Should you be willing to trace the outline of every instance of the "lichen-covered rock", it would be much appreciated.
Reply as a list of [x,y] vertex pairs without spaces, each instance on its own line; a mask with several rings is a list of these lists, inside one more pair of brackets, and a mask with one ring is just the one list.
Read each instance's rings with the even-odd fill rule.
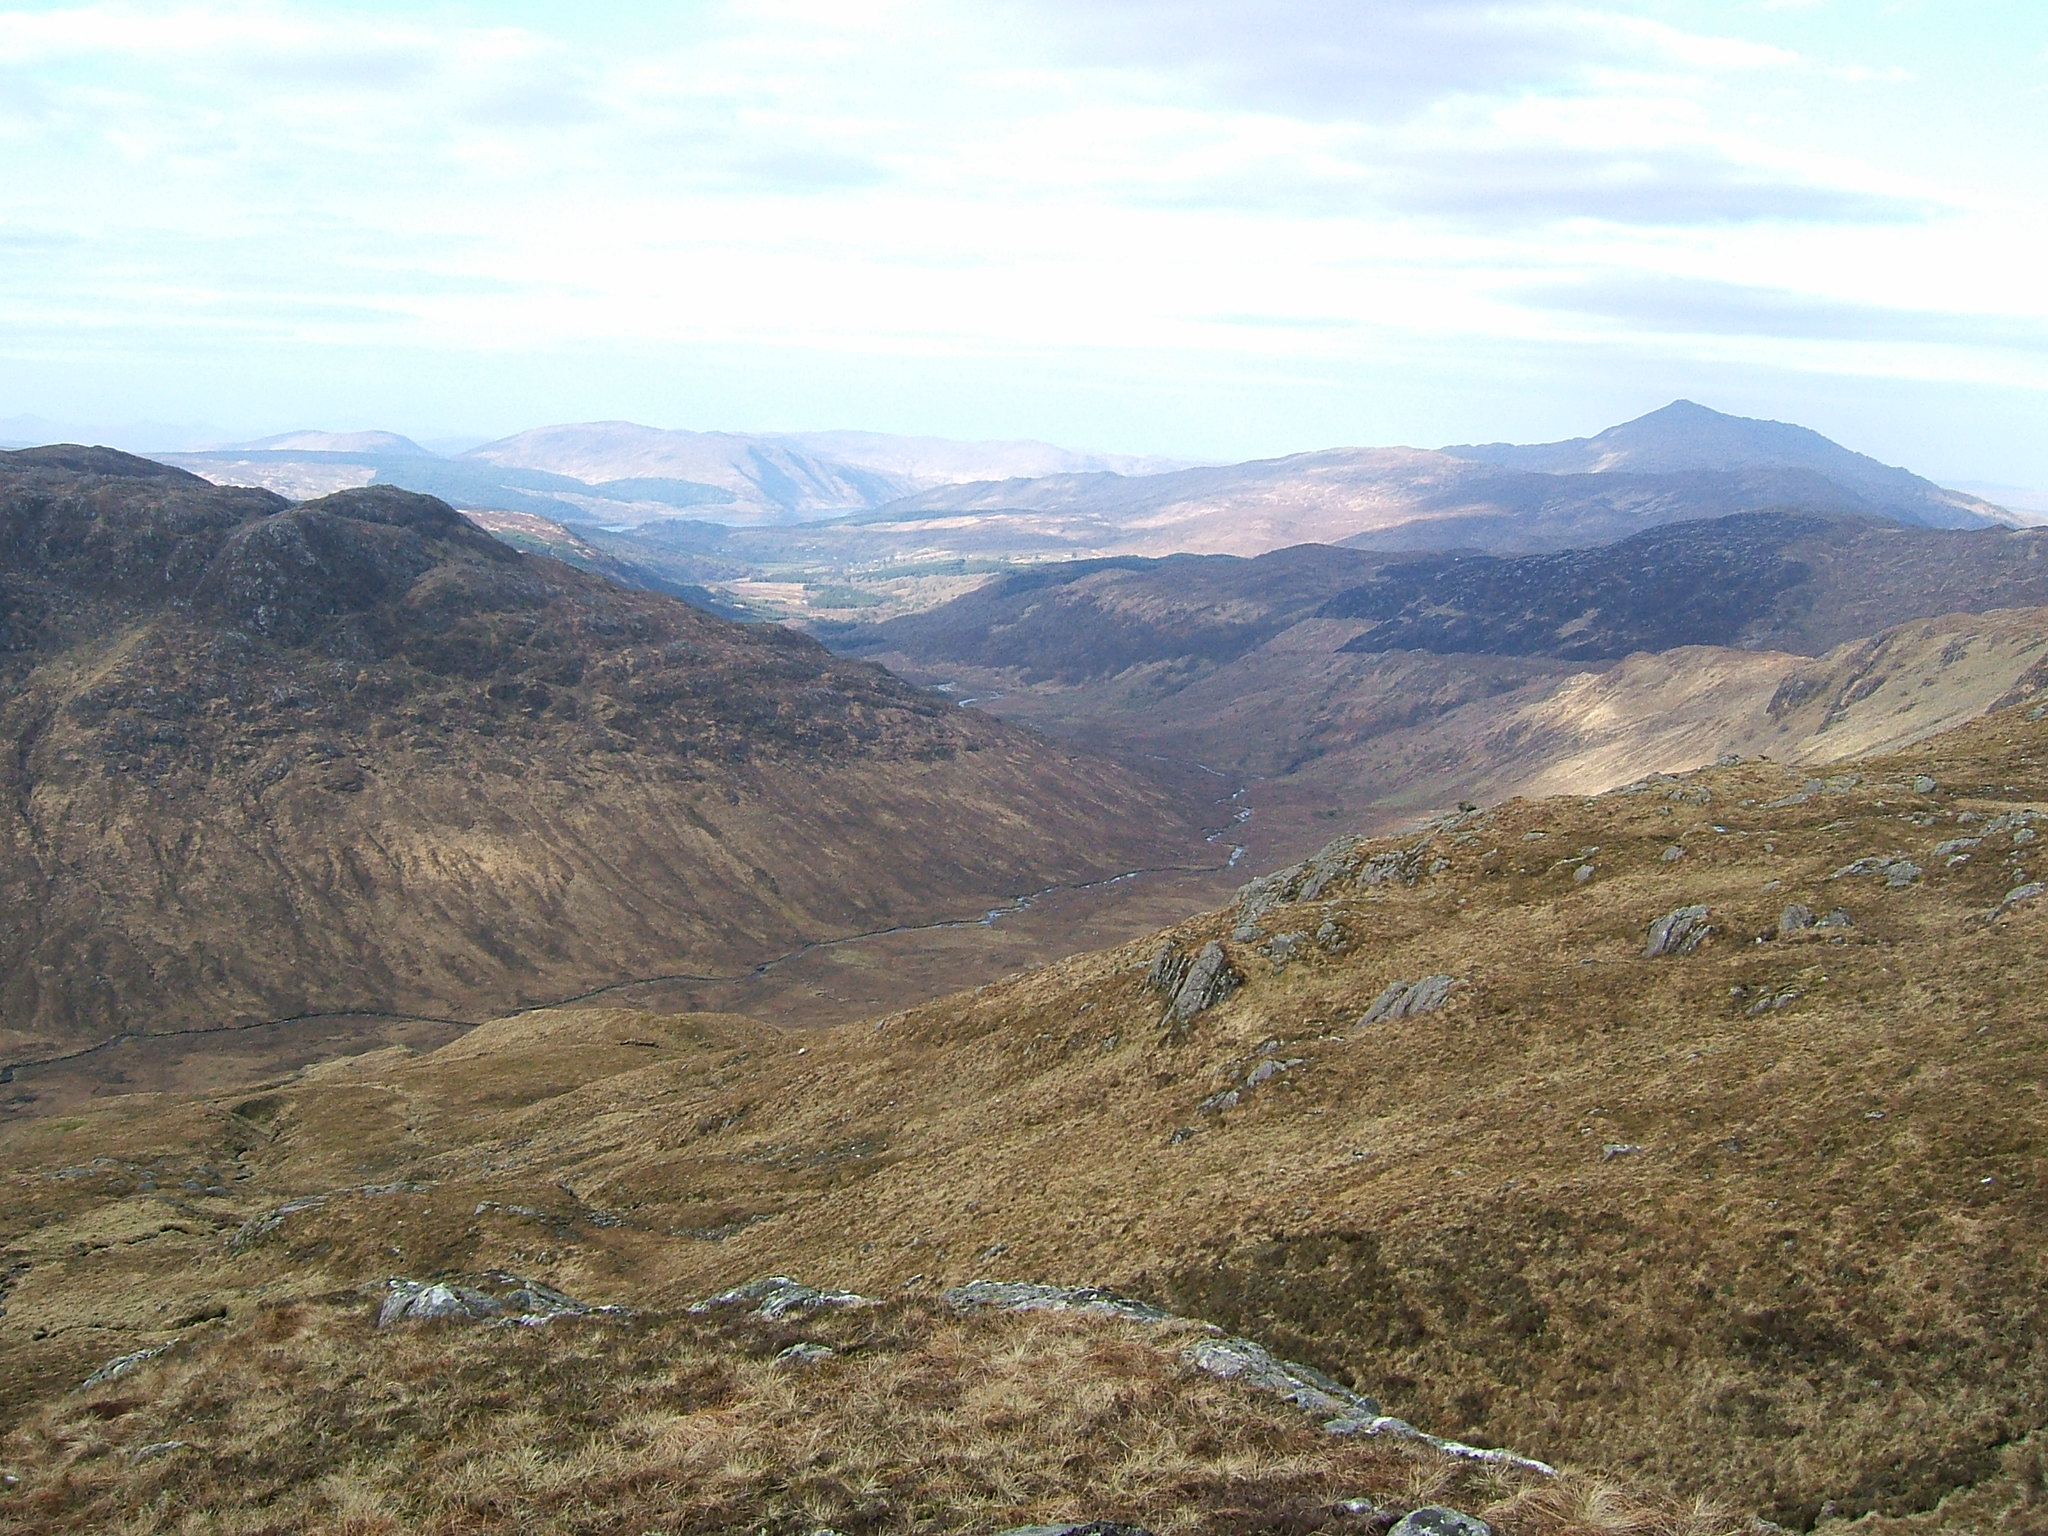
[[394,1278],[377,1316],[377,1327],[384,1328],[400,1322],[453,1318],[476,1320],[503,1316],[505,1308],[494,1298],[470,1287],[442,1282],[421,1283]]
[[1812,929],[1816,923],[1816,915],[1810,907],[1802,903],[1793,903],[1786,906],[1780,914],[1777,924],[1778,934],[1782,939]]
[[173,1346],[165,1344],[128,1353],[110,1359],[87,1376],[81,1383],[81,1389],[89,1389],[113,1380],[165,1354]]
[[697,1315],[724,1308],[744,1308],[763,1318],[777,1319],[787,1316],[807,1316],[827,1307],[862,1307],[876,1305],[872,1299],[851,1292],[816,1289],[787,1276],[770,1276],[731,1288],[695,1303],[687,1310]]
[[1357,1393],[1311,1367],[1280,1360],[1263,1346],[1244,1338],[1228,1337],[1197,1341],[1182,1357],[1197,1369],[1222,1379],[1241,1381],[1254,1388],[1273,1393],[1300,1407],[1333,1419],[1349,1418],[1363,1421],[1381,1418],[1382,1410],[1378,1401]]
[[1401,1518],[1389,1531],[1388,1536],[1494,1536],[1493,1527],[1484,1521],[1443,1506],[1430,1506],[1414,1510]]
[[591,1306],[542,1283],[497,1271],[450,1280],[421,1282],[398,1276],[390,1280],[375,1323],[380,1328],[400,1323],[448,1318],[472,1321],[496,1320],[529,1325],[544,1323],[558,1317],[620,1312],[623,1308]]
[[1243,979],[1231,965],[1226,953],[1220,944],[1211,940],[1195,955],[1174,997],[1169,1010],[1169,1020],[1176,1028],[1184,1025],[1235,990]]
[[995,1310],[1014,1312],[1045,1311],[1077,1311],[1153,1323],[1171,1320],[1171,1315],[1158,1307],[1107,1289],[1091,1287],[1066,1287],[1002,1281],[974,1281],[949,1289],[942,1294],[944,1304],[956,1311]]
[[1146,983],[1170,999],[1177,993],[1192,962],[1192,958],[1180,952],[1170,941],[1161,945],[1147,969]]
[[1424,976],[1413,982],[1393,982],[1378,995],[1359,1021],[1361,1026],[1401,1019],[1442,1009],[1461,979],[1447,974]]
[[1645,951],[1645,958],[1693,954],[1713,930],[1708,924],[1709,908],[1704,905],[1691,905],[1676,909],[1651,924]]

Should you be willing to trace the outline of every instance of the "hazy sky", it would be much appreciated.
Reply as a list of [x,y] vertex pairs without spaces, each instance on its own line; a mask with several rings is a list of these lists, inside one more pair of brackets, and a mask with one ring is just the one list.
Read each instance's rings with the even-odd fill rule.
[[214,423],[231,432],[386,426],[430,437],[603,417],[732,429],[859,427],[1230,458],[1333,444],[1576,436],[1684,395],[1724,409],[1802,421],[1867,451],[1943,476],[2048,485],[2048,14],[2042,0],[1725,0],[1721,3],[1320,0],[768,0],[764,3],[158,3],[0,9],[0,416]]

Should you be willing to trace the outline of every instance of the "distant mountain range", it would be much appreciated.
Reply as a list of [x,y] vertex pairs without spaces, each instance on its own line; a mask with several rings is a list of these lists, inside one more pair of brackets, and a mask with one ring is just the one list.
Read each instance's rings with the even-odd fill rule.
[[1730,416],[1681,400],[1595,437],[1554,444],[1459,446],[1433,452],[1406,448],[1324,450],[1271,460],[1137,477],[1098,473],[937,488],[887,507],[867,521],[901,526],[941,519],[1020,523],[1046,538],[1104,553],[1259,553],[1306,541],[1385,550],[1422,549],[1526,553],[1605,543],[1660,524],[1777,508],[1869,515],[1923,527],[1961,528],[2029,524],[2038,520],[1854,453],[1805,428]]
[[739,527],[832,527],[852,558],[886,558],[899,546],[1018,558],[1190,552],[1252,555],[1306,541],[1375,549],[1530,553],[1607,543],[1660,524],[1772,509],[1868,515],[1922,527],[2028,526],[2048,520],[2039,509],[2014,509],[1849,450],[1802,426],[1727,415],[1683,399],[1594,436],[1544,444],[1460,444],[1441,449],[1341,447],[1237,464],[1193,466],[1164,459],[1079,452],[1036,441],[970,442],[854,431],[772,434],[680,431],[618,421],[543,426],[445,456],[400,433],[296,431],[216,448],[156,455],[219,483],[263,487],[300,500],[377,482],[439,496],[464,509],[532,514],[568,524],[636,526],[684,517]]
[[926,490],[959,482],[1085,472],[1143,475],[1182,467],[1178,460],[1077,452],[1041,442],[969,442],[853,431],[768,435],[682,431],[613,421],[538,427],[446,457],[399,433],[297,431],[201,451],[159,454],[161,459],[220,483],[257,486],[302,499],[379,482],[441,497],[465,509],[529,513],[571,523],[637,524],[686,514],[738,525],[787,524],[870,511]]

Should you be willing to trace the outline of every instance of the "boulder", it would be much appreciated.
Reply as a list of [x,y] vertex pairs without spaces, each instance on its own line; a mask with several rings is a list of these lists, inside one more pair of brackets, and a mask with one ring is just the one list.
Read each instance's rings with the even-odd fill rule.
[[1256,1389],[1273,1393],[1303,1409],[1324,1415],[1332,1421],[1357,1421],[1360,1425],[1383,1417],[1379,1402],[1357,1393],[1311,1367],[1278,1359],[1260,1344],[1244,1338],[1226,1337],[1199,1341],[1188,1349],[1182,1358],[1197,1369],[1222,1379],[1240,1381]]
[[1411,1511],[1400,1519],[1391,1529],[1387,1536],[1494,1536],[1493,1528],[1484,1521],[1443,1506],[1428,1506]]
[[375,1323],[380,1328],[403,1322],[449,1318],[472,1321],[499,1320],[512,1324],[537,1325],[565,1316],[578,1317],[600,1313],[613,1314],[626,1310],[618,1307],[593,1307],[547,1285],[501,1272],[487,1272],[458,1280],[416,1281],[401,1276],[390,1279]]
[[1394,982],[1379,994],[1358,1022],[1361,1026],[1401,1019],[1442,1009],[1455,987],[1463,980],[1445,973],[1423,977],[1413,982]]
[[1692,905],[1678,908],[1653,922],[1649,929],[1645,958],[1693,954],[1712,931],[1707,922],[1709,908],[1704,905]]
[[1169,1021],[1176,1028],[1183,1026],[1205,1010],[1229,995],[1241,983],[1242,977],[1232,966],[1222,946],[1213,940],[1205,944],[1192,960],[1170,1006]]
[[166,1344],[121,1355],[107,1361],[88,1375],[81,1383],[81,1390],[93,1388],[118,1378],[166,1353],[173,1346]]
[[1779,917],[1777,925],[1778,934],[1782,939],[1810,929],[1816,925],[1816,915],[1810,907],[1802,903],[1792,903],[1785,907]]

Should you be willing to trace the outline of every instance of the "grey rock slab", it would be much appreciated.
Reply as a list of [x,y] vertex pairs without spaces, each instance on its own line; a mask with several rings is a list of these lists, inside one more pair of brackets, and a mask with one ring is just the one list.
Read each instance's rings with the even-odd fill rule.
[[1334,1419],[1378,1419],[1383,1410],[1375,1400],[1356,1393],[1311,1367],[1281,1360],[1256,1342],[1236,1337],[1199,1340],[1184,1353],[1183,1359],[1195,1368],[1220,1379],[1241,1381],[1251,1387],[1276,1394],[1308,1411],[1329,1415]]
[[836,1351],[828,1346],[806,1341],[790,1345],[775,1356],[775,1363],[782,1365],[800,1366],[821,1363],[836,1356]]
[[380,1329],[402,1322],[449,1318],[477,1320],[502,1316],[506,1309],[486,1293],[461,1285],[440,1282],[422,1283],[393,1278],[388,1293],[379,1310],[376,1323]]
[[1173,1321],[1173,1315],[1151,1304],[1105,1289],[1094,1287],[1064,1287],[1008,1281],[973,1281],[942,1292],[942,1302],[954,1311],[993,1310],[1012,1312],[1047,1311],[1088,1313],[1150,1323]]
[[1932,795],[1936,793],[1938,786],[1937,781],[1929,775],[1921,774],[1914,777],[1911,786],[1914,792],[1921,795]]
[[1816,925],[1816,915],[1810,907],[1802,903],[1793,903],[1786,906],[1780,914],[1777,925],[1777,931],[1780,937],[1789,937],[1793,934],[1811,929]]
[[1195,956],[1172,1002],[1169,1018],[1177,1025],[1184,1024],[1225,997],[1237,987],[1242,979],[1231,965],[1227,955],[1220,944],[1212,940],[1205,944]]
[[2000,904],[2000,912],[2020,903],[2038,898],[2048,887],[2040,882],[2029,882],[2014,888],[2006,893]]
[[1712,931],[1708,924],[1709,908],[1704,905],[1690,905],[1675,909],[1650,925],[1644,958],[1692,954]]
[[731,1288],[692,1304],[688,1310],[694,1314],[702,1314],[723,1308],[743,1308],[762,1318],[777,1319],[792,1315],[807,1316],[827,1307],[863,1307],[877,1304],[871,1299],[852,1292],[818,1289],[786,1276],[769,1276]]
[[996,1536],[1152,1536],[1144,1527],[1111,1521],[1094,1521],[1082,1523],[1064,1523],[1013,1527],[997,1533]]
[[1827,877],[1831,880],[1882,873],[1890,869],[1898,860],[1890,856],[1865,856],[1835,870]]
[[238,1253],[282,1227],[287,1217],[293,1214],[322,1207],[328,1203],[328,1196],[314,1195],[287,1200],[270,1211],[247,1221],[230,1236],[227,1245],[230,1251]]
[[116,1379],[166,1353],[173,1345],[165,1344],[114,1357],[90,1373],[80,1384],[81,1390],[95,1387]]
[[1393,982],[1378,995],[1359,1020],[1360,1026],[1401,1019],[1442,1009],[1461,979],[1447,974],[1424,976],[1415,982]]
[[622,1313],[625,1309],[617,1307],[593,1307],[542,1283],[500,1272],[488,1272],[456,1279],[420,1282],[403,1277],[390,1278],[376,1321],[379,1328],[403,1322],[450,1318],[473,1321],[497,1321],[514,1325],[540,1325],[556,1318]]
[[1401,1518],[1389,1531],[1388,1536],[1494,1536],[1493,1528],[1485,1521],[1443,1506],[1430,1506],[1414,1510]]
[[1886,874],[1886,887],[1894,889],[1901,889],[1916,883],[1921,879],[1923,872],[1919,866],[1908,861],[1901,860],[1891,865]]

